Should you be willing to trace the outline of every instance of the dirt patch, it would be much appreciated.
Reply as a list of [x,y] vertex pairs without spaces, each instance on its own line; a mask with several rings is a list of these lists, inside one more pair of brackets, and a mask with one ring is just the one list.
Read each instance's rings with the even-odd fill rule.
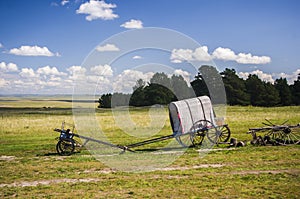
[[[101,178],[88,178],[74,179],[64,178],[62,179],[43,180],[31,181],[26,181],[16,182],[9,184],[0,184],[0,188],[5,187],[28,187],[33,186],[46,185],[64,183],[81,183],[98,182],[102,180]],[[291,169],[293,170],[258,170],[238,171],[215,173],[215,175],[249,175],[270,174],[275,174],[286,173],[295,175],[299,175],[300,174],[300,170],[296,169]],[[197,165],[190,167],[173,167],[159,168],[152,170],[155,171],[169,171],[180,170],[182,171],[191,169],[208,168],[219,168],[225,166],[224,164],[200,164],[202,165]],[[109,169],[97,170],[91,169],[93,170],[86,170],[81,173],[95,173],[108,174],[116,172],[115,170]],[[189,176],[175,175],[170,175],[166,177],[169,179],[175,179],[186,178]],[[157,175],[153,178],[161,178],[161,175]]]
[[3,155],[5,156],[0,156],[0,161],[12,161],[16,159],[16,157],[14,156],[7,156]]
[[217,151],[223,151],[236,150],[236,148],[217,148],[211,149],[207,148],[209,149],[200,149],[196,151],[200,152],[204,152]]
[[206,168],[219,168],[224,166],[226,165],[220,164],[200,164],[202,165],[197,165],[190,167],[174,167],[158,168],[153,170],[156,171],[168,171],[181,170],[181,171],[193,169]]
[[[153,168],[152,171],[170,171],[181,170],[181,171],[193,169],[206,168],[219,168],[225,166],[224,164],[200,164],[202,165],[197,165],[190,167],[173,167],[157,168]],[[110,169],[106,169],[100,170],[92,169],[90,170],[86,170],[82,172],[78,172],[79,174],[82,173],[93,173],[108,174],[117,172],[116,170]]]
[[251,174],[255,175],[262,174],[278,174],[283,173],[296,174],[300,174],[300,170],[250,170],[246,171],[238,171],[230,172],[230,174],[237,175],[247,175]]
[[65,179],[60,179],[46,180],[30,181],[32,182],[27,181],[15,182],[16,183],[6,184],[0,184],[0,187],[27,187],[31,186],[46,185],[62,183],[80,183],[97,182],[101,180],[101,179],[96,178],[92,178],[76,179],[71,179],[63,178]]
[[97,173],[104,174],[108,174],[116,172],[115,170],[110,169],[106,169],[100,170],[93,169],[89,170],[85,170],[82,172],[78,172],[78,174],[85,173],[85,174],[88,173]]

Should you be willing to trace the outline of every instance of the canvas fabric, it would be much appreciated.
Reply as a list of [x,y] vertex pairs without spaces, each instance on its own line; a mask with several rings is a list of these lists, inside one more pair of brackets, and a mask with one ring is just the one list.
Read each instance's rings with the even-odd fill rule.
[[209,97],[207,96],[203,96],[199,97],[193,98],[177,101],[175,102],[171,102],[169,106],[169,113],[172,129],[174,134],[185,134],[191,132],[193,129],[193,124],[200,120],[207,120],[215,124],[213,111],[211,101]]

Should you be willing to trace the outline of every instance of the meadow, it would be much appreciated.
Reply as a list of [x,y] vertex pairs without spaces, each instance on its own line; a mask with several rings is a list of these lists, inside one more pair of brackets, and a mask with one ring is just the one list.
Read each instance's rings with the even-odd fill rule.
[[[300,198],[300,145],[280,146],[253,146],[248,143],[246,147],[234,148],[229,148],[225,145],[216,146],[204,157],[199,157],[199,148],[190,148],[182,155],[165,168],[146,172],[126,172],[113,169],[97,159],[84,149],[70,156],[60,156],[56,153],[55,146],[57,142],[58,133],[53,131],[54,128],[59,128],[62,121],[73,123],[72,104],[66,97],[50,97],[46,99],[38,97],[18,98],[0,97],[0,198],[7,198],[144,198]],[[226,122],[231,129],[233,138],[250,141],[252,137],[246,133],[250,127],[260,127],[265,118],[269,119],[273,122],[279,124],[289,119],[289,124],[298,124],[300,120],[300,106],[295,106],[267,108],[247,106],[227,106]],[[145,139],[125,135],[115,122],[111,109],[96,109],[96,115],[108,137],[115,143],[127,144]],[[129,111],[135,123],[146,124],[149,119],[148,108],[133,108]],[[138,148],[146,152],[160,148],[164,143],[156,143]],[[158,135],[169,135],[171,131],[170,123],[167,119]],[[164,111],[165,117],[168,118],[167,111]],[[82,107],[86,106],[86,102],[82,102]],[[122,153],[115,156],[122,158]]]

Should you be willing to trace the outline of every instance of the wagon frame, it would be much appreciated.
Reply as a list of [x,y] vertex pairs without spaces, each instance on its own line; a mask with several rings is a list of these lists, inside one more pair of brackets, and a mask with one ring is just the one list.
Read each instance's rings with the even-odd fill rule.
[[[120,149],[125,152],[126,151],[134,152],[133,148],[161,141],[175,138],[177,142],[184,147],[197,146],[201,145],[205,137],[210,141],[212,145],[215,144],[227,143],[230,137],[230,130],[227,124],[223,124],[224,120],[219,118],[215,118],[215,116],[210,99],[206,96],[200,96],[202,97],[193,98],[170,103],[169,108],[169,115],[173,132],[173,134],[147,140],[127,145],[126,146],[113,144],[93,138],[80,135],[74,133],[75,127],[74,125],[63,122],[60,129],[57,128],[53,130],[60,133],[56,147],[58,154],[63,155],[70,155],[75,152],[75,147],[83,147],[90,141],[105,145],[111,147]],[[82,144],[75,140],[76,136],[85,142]]]
[[264,127],[250,128],[247,134],[251,134],[253,138],[252,143],[252,144],[257,145],[264,145],[268,144],[277,145],[284,145],[299,144],[300,142],[300,122],[296,125],[287,125],[288,120],[279,125],[273,124],[270,120],[266,119],[265,118],[266,122],[261,123],[264,125]]

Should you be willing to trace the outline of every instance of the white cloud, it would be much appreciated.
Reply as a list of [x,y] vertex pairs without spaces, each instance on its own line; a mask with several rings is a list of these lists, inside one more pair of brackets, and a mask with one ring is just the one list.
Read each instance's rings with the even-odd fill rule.
[[92,72],[97,75],[102,76],[113,76],[113,71],[111,67],[112,66],[110,66],[107,64],[103,65],[98,65],[91,68],[91,72]]
[[174,59],[170,61],[173,63],[182,63],[182,61],[178,59]]
[[294,80],[295,82],[298,78],[298,74],[300,74],[300,69],[298,69],[291,74],[281,73],[277,74],[273,74],[274,77],[275,75],[276,79],[282,77],[282,78],[286,78],[289,85],[290,84],[294,84]]
[[85,74],[86,70],[86,69],[80,66],[72,66],[70,67],[66,70],[72,74]]
[[10,84],[9,83],[9,82],[2,78],[0,78],[0,88],[5,87]]
[[207,46],[203,46],[201,47],[200,47],[196,49],[195,50],[193,54],[194,59],[200,61],[210,61],[211,59],[211,57],[208,52],[208,48]]
[[181,69],[176,69],[174,72],[174,74],[179,76],[180,74],[182,76],[187,83],[189,86],[190,84],[190,80],[191,74],[189,72],[185,71],[184,71]]
[[16,64],[12,63],[10,63],[6,64],[5,62],[1,62],[0,65],[0,70],[4,72],[17,72],[18,70],[18,68]]
[[91,21],[97,19],[107,20],[111,20],[119,17],[118,16],[118,15],[113,13],[113,8],[117,8],[115,4],[108,4],[104,2],[106,1],[90,0],[90,1],[85,3],[81,4],[78,10],[76,10],[76,13],[79,14],[86,14],[89,16],[86,16],[86,20]]
[[212,54],[213,58],[217,59],[226,60],[235,60],[237,57],[235,53],[231,49],[227,48],[218,47],[217,50],[216,48]]
[[32,78],[37,77],[37,76],[33,69],[31,68],[22,68],[20,73],[19,73],[21,77],[28,78]]
[[274,83],[274,80],[271,74],[265,73],[264,72],[259,70],[254,70],[256,71],[248,72],[239,72],[238,74],[241,78],[246,79],[247,79],[250,74],[255,75],[256,75],[263,81],[267,82]]
[[72,66],[67,69],[67,70],[70,74],[69,79],[72,81],[79,81],[84,80],[86,79],[85,72],[86,74],[86,69],[80,66]]
[[131,19],[131,20],[124,23],[125,24],[120,25],[120,27],[123,27],[129,29],[139,29],[143,28],[143,24],[142,21],[133,19]]
[[250,53],[240,53],[236,55],[236,53],[230,49],[228,48],[217,47],[219,48],[215,49],[212,55],[214,59],[217,59],[229,61],[236,61],[237,63],[246,64],[266,64],[271,62],[271,58],[267,56],[254,56]]
[[176,63],[181,63],[184,61],[195,61],[193,60],[202,61],[207,61],[211,60],[211,57],[208,52],[208,47],[206,46],[201,46],[203,47],[196,48],[194,51],[190,49],[173,49],[172,52],[171,57],[170,55],[171,62]]
[[138,79],[142,79],[146,82],[149,82],[151,78],[154,74],[153,72],[144,73],[140,71],[132,70],[127,69],[129,70],[124,70],[122,73],[115,77],[114,81],[113,82],[113,86],[114,92],[120,92],[127,93],[131,93],[134,86],[135,86],[136,82]]
[[0,48],[3,48],[3,46],[1,42],[0,44]]
[[52,76],[48,79],[51,81],[55,81],[58,82],[62,80],[62,78],[60,77]]
[[135,56],[133,56],[132,59],[142,59],[142,57],[137,55]]
[[113,44],[107,44],[103,46],[100,46],[96,47],[96,50],[100,52],[113,51],[119,51],[120,49],[116,46]]
[[111,85],[111,83],[109,79],[105,77],[101,76],[89,75],[91,76],[87,76],[87,82],[93,85],[90,86],[95,87],[96,87],[96,85],[100,84],[101,89],[104,89],[101,87],[105,87],[106,88]]
[[187,61],[191,61],[193,59],[192,55],[193,51],[190,49],[174,49],[173,48],[172,53],[170,58],[173,63],[183,63],[181,62],[185,60]]
[[253,74],[257,75],[260,79],[267,82],[274,83],[275,81],[275,79],[284,78],[286,78],[289,85],[290,84],[294,84],[294,81],[297,80],[298,76],[299,73],[300,75],[300,69],[297,69],[297,70],[291,73],[292,74],[280,73],[276,73],[270,74],[262,72],[264,71],[257,70],[250,72],[239,72],[238,74],[241,78],[246,79],[248,78],[249,74]]
[[69,3],[69,0],[62,0],[61,3],[62,7],[63,6]]
[[47,47],[31,46],[22,46],[19,48],[14,48],[9,51],[10,55],[11,54],[23,56],[56,56],[61,56],[57,53],[55,54],[50,51],[49,50]]
[[240,72],[239,71],[238,76],[245,80],[248,78],[249,74],[251,74],[251,71],[250,73],[248,72]]
[[43,67],[37,69],[37,74],[46,75],[58,75],[58,76],[62,75],[66,75],[66,73],[61,72],[60,73],[56,67],[52,67],[52,69],[50,66],[47,66]]
[[267,56],[252,56],[252,54],[250,53],[247,54],[243,53],[239,53],[236,59],[237,64],[238,63],[247,64],[266,64],[271,62],[271,58]]

